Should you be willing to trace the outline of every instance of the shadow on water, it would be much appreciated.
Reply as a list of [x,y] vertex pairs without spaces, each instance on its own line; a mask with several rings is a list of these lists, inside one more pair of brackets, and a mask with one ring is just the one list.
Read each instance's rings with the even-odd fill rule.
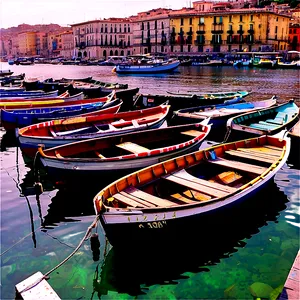
[[278,188],[273,181],[266,189],[236,208],[231,209],[224,214],[215,214],[208,218],[199,220],[188,232],[178,232],[176,241],[165,245],[154,243],[146,248],[139,244],[134,248],[127,244],[123,246],[113,247],[106,257],[102,266],[98,264],[93,282],[94,292],[99,298],[111,291],[129,294],[133,296],[145,294],[140,285],[147,286],[158,284],[177,284],[180,279],[189,277],[183,273],[188,272],[198,273],[203,272],[209,272],[211,266],[218,264],[220,260],[229,257],[240,248],[244,247],[252,236],[259,233],[261,227],[267,226],[269,222],[277,222],[280,212],[286,208],[287,197]]
[[13,131],[6,131],[3,135],[1,139],[1,144],[0,151],[2,152],[6,151],[8,147],[16,147],[18,145],[18,141],[15,135],[15,132]]

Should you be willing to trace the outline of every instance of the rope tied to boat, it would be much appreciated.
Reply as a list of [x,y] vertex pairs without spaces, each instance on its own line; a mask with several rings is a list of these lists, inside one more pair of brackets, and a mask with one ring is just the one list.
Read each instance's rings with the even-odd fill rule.
[[88,228],[84,236],[78,245],[70,255],[66,257],[63,261],[49,271],[35,282],[25,288],[21,291],[19,291],[20,294],[24,292],[29,290],[40,283],[43,279],[47,280],[51,277],[48,276],[54,271],[64,264],[66,262],[73,256],[75,255],[75,254],[79,249],[82,245],[89,237],[93,228],[95,228],[99,220],[99,216],[97,215],[92,223]]

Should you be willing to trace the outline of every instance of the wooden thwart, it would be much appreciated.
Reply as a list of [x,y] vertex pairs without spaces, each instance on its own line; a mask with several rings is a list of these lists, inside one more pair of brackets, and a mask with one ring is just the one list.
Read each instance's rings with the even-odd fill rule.
[[234,156],[258,161],[270,163],[272,163],[276,160],[273,158],[269,158],[260,156],[259,154],[255,155],[254,153],[245,153],[241,151],[235,150],[228,150],[230,151],[225,151],[227,155],[228,154]]
[[106,157],[104,156],[97,151],[96,150],[94,151],[97,156],[102,159],[103,159]]
[[224,186],[220,184],[214,183],[204,180],[197,178],[187,173],[185,170],[181,170],[170,175],[167,175],[163,177],[163,178],[176,183],[200,192],[216,197],[222,197],[226,196],[230,193],[235,191],[237,189],[225,186]]
[[131,198],[131,199],[135,199],[137,201],[143,200],[152,204],[156,206],[165,207],[173,206],[176,204],[168,200],[157,197],[147,193],[135,188],[136,187],[129,187],[120,193],[127,196]]
[[257,147],[255,148],[238,148],[237,150],[248,152],[254,152],[258,153],[265,154],[272,156],[280,157],[282,151],[280,150],[282,149],[276,150],[265,147]]
[[131,142],[123,142],[125,143],[117,144],[116,146],[123,149],[136,154],[143,153],[141,152],[146,152],[151,151],[147,148]]
[[251,156],[252,154],[256,156],[265,157],[271,159],[275,159],[280,157],[280,153],[278,153],[278,152],[274,154],[275,153],[269,153],[258,150],[255,150],[255,148],[238,148],[238,151],[241,151],[245,153],[249,153]]
[[180,133],[183,134],[195,137],[200,136],[203,132],[195,130],[190,130],[186,131]]
[[120,193],[116,193],[118,194],[113,195],[113,198],[122,203],[130,207],[137,207],[144,208],[155,207],[155,206],[143,201],[137,201],[133,199],[132,198]]
[[266,171],[268,169],[265,167],[263,167],[251,164],[240,162],[232,160],[222,159],[224,158],[217,158],[219,159],[212,160],[208,160],[208,162],[230,168],[231,169],[239,170],[252,173],[258,175],[259,175]]

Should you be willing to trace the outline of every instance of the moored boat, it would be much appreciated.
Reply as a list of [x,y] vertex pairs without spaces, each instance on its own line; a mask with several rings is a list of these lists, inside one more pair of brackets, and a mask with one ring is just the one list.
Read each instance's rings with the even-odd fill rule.
[[169,105],[160,105],[160,106],[148,109],[110,114],[102,114],[83,117],[79,117],[55,120],[39,123],[16,130],[16,136],[18,137],[20,148],[25,156],[30,158],[35,156],[39,144],[43,144],[46,149],[57,146],[86,139],[107,136],[111,136],[123,133],[160,127],[165,120],[169,110]]
[[74,117],[77,116],[84,116],[102,113],[117,113],[121,106],[122,100],[117,99],[111,101],[69,105],[66,102],[66,106],[52,107],[32,108],[11,110],[7,110],[1,109],[1,125],[7,130],[13,130],[16,128],[20,128],[34,124],[51,120]]
[[154,62],[142,64],[133,64],[129,63],[119,64],[114,67],[113,72],[115,72],[119,74],[143,74],[160,73],[171,72],[175,70],[180,64],[180,60],[171,60],[173,61],[158,62]]
[[165,160],[180,155],[197,150],[210,131],[211,125],[208,125],[208,119],[200,123],[160,128],[128,133],[119,135],[86,140],[48,149],[39,148],[39,158],[43,166],[47,169],[47,173],[56,180],[64,180],[80,178],[81,182],[85,177],[89,182],[95,176],[100,175],[114,177],[116,178],[142,168]]
[[[61,106],[79,104],[89,103],[104,102],[110,101],[115,95],[114,91],[108,95],[100,98],[86,99],[82,99],[82,94],[74,95],[75,100],[70,96],[71,100],[70,101],[68,97],[64,98],[56,98],[50,99],[52,98],[43,99],[39,98],[23,99],[25,100],[20,99],[19,101],[4,101],[0,102],[0,108],[5,109],[12,109],[33,108],[33,107],[37,108],[53,106]],[[79,97],[79,99],[76,98]]]
[[221,127],[226,127],[226,121],[230,118],[237,115],[252,111],[270,107],[276,105],[276,98],[274,95],[271,99],[265,100],[261,100],[250,102],[238,102],[244,99],[237,98],[235,104],[232,100],[227,103],[222,104],[218,104],[214,106],[202,106],[183,109],[174,112],[174,117],[181,123],[193,123],[198,122],[204,119],[209,117],[214,129]]
[[227,130],[226,141],[229,137],[230,140],[239,139],[243,137],[252,137],[260,135],[268,134],[270,135],[275,134],[284,129],[289,129],[297,122],[297,118],[299,114],[299,108],[292,99],[290,101],[271,107],[252,112],[245,113],[228,119],[227,124]]
[[[192,223],[195,219],[207,216],[213,218],[214,214],[235,207],[254,195],[270,182],[278,171],[285,163],[288,157],[290,149],[290,141],[285,132],[277,136],[264,136],[222,144],[171,159],[145,168],[118,179],[99,191],[94,198],[95,211],[99,218],[109,242],[114,246],[128,243],[132,245],[140,245],[144,243],[157,244],[171,238],[179,240],[178,233],[193,230]],[[240,153],[245,155],[241,158]]]
[[141,109],[143,108],[156,106],[166,102],[167,101],[171,106],[170,113],[173,113],[173,111],[190,107],[194,107],[202,105],[212,105],[219,104],[223,103],[228,100],[231,100],[236,97],[240,97],[242,98],[247,96],[250,93],[246,91],[242,91],[238,92],[230,92],[230,94],[217,93],[209,95],[209,94],[194,93],[194,94],[179,94],[168,92],[168,95],[150,94],[145,94],[139,93],[135,99],[133,103],[133,107]]

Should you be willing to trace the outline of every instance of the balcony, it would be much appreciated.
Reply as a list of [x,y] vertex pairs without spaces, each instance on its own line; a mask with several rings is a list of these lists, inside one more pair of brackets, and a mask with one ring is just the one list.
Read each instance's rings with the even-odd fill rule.
[[193,34],[193,30],[192,32],[191,30],[187,32],[187,35],[191,36]]
[[219,23],[214,23],[211,29],[211,33],[214,34],[222,34],[223,32],[223,25],[222,23],[218,24]]
[[235,32],[231,29],[227,31],[228,32],[226,33],[231,35]]
[[84,42],[80,42],[79,47],[79,49],[85,49],[86,47],[86,43]]
[[198,34],[205,34],[205,30],[199,30],[195,32]]
[[253,29],[249,29],[248,32],[248,33],[252,35],[253,33],[254,35],[254,30]]
[[244,30],[241,30],[241,29],[236,32],[240,35],[242,35],[244,32]]

